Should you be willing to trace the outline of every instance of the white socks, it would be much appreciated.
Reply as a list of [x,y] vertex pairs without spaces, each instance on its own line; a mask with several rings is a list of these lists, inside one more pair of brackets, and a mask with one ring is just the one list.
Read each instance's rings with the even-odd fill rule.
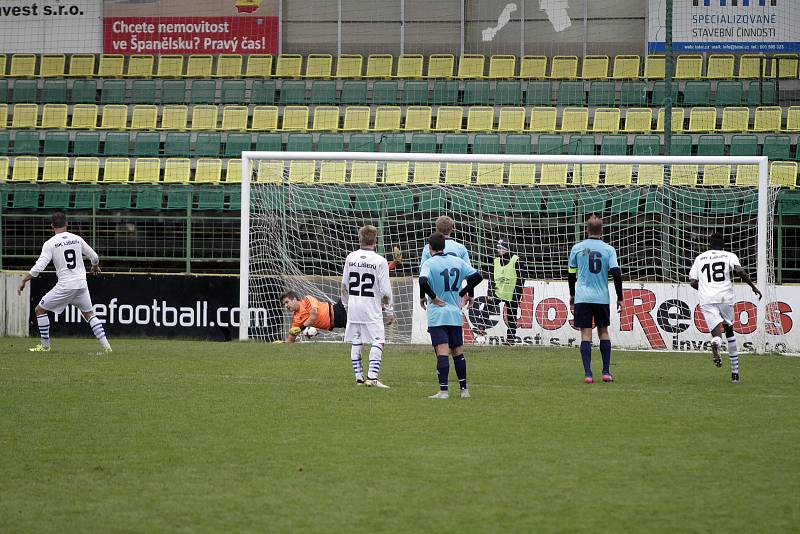
[[103,349],[107,349],[111,347],[107,339],[103,326],[101,322],[97,317],[98,316],[93,316],[88,322],[91,329],[96,338],[98,339]]

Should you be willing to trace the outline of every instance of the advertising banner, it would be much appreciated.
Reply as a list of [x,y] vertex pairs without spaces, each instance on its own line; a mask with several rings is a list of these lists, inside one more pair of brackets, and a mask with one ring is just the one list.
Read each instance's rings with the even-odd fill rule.
[[[616,347],[630,349],[655,349],[697,352],[709,350],[710,335],[697,301],[697,292],[686,285],[659,283],[640,284],[632,289],[633,284],[625,283],[623,313],[612,310],[609,332]],[[579,346],[581,333],[573,325],[574,317],[569,305],[569,290],[566,282],[548,282],[527,280],[525,284],[520,306],[517,335],[524,345],[563,346]],[[800,353],[800,329],[797,325],[797,308],[800,301],[800,287],[780,286],[775,293],[780,296],[777,301],[766,301],[766,340],[771,351]],[[505,306],[486,297],[487,281],[475,288],[476,304],[464,318],[465,342],[472,343],[475,331],[484,327],[490,343],[498,344],[505,339],[507,328],[504,320]],[[737,284],[734,310],[736,320],[734,327],[741,350],[752,352],[757,323],[757,304],[749,287]],[[417,304],[414,308],[412,339],[414,343],[430,343],[425,311]],[[415,302],[418,301],[419,289],[415,282]],[[785,335],[779,335],[778,323],[782,328]]]
[[102,0],[2,0],[0,4],[0,53],[6,54],[21,53],[59,53],[63,54],[76,53],[98,53],[102,51],[102,17],[103,5]]
[[[775,53],[800,51],[800,3],[796,0],[675,0],[673,6],[673,47],[675,51],[693,52],[754,52]],[[649,52],[662,52],[665,48],[665,9],[664,0],[649,0]]]
[[122,54],[260,54],[277,53],[278,47],[279,25],[277,0],[155,0],[144,3],[139,0],[106,0],[104,5],[103,46],[105,53]]

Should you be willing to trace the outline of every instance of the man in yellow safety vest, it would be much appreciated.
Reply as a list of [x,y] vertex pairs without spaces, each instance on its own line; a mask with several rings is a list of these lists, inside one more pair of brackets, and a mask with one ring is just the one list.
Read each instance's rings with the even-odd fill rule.
[[493,294],[496,300],[495,304],[499,307],[499,300],[506,304],[506,319],[507,329],[506,344],[515,344],[519,341],[516,335],[517,321],[524,280],[521,274],[519,256],[510,253],[510,243],[506,240],[500,239],[497,244],[497,255],[494,259],[494,266],[489,286],[489,295]]

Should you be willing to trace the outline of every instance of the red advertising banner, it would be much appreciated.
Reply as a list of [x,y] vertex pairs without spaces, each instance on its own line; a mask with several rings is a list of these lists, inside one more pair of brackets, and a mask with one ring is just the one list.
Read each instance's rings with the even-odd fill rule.
[[104,52],[110,54],[253,54],[278,53],[278,17],[207,16],[209,17],[105,17],[104,22]]

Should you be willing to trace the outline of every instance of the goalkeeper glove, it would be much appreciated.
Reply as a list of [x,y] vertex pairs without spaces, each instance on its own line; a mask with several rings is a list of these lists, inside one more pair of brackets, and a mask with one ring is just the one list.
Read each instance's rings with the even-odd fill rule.
[[392,256],[393,262],[397,265],[398,265],[402,264],[404,259],[403,256],[402,252],[399,246],[395,246],[393,247]]
[[290,328],[289,333],[290,335],[294,336],[298,336],[301,332],[302,329],[299,327],[295,326],[295,327]]

